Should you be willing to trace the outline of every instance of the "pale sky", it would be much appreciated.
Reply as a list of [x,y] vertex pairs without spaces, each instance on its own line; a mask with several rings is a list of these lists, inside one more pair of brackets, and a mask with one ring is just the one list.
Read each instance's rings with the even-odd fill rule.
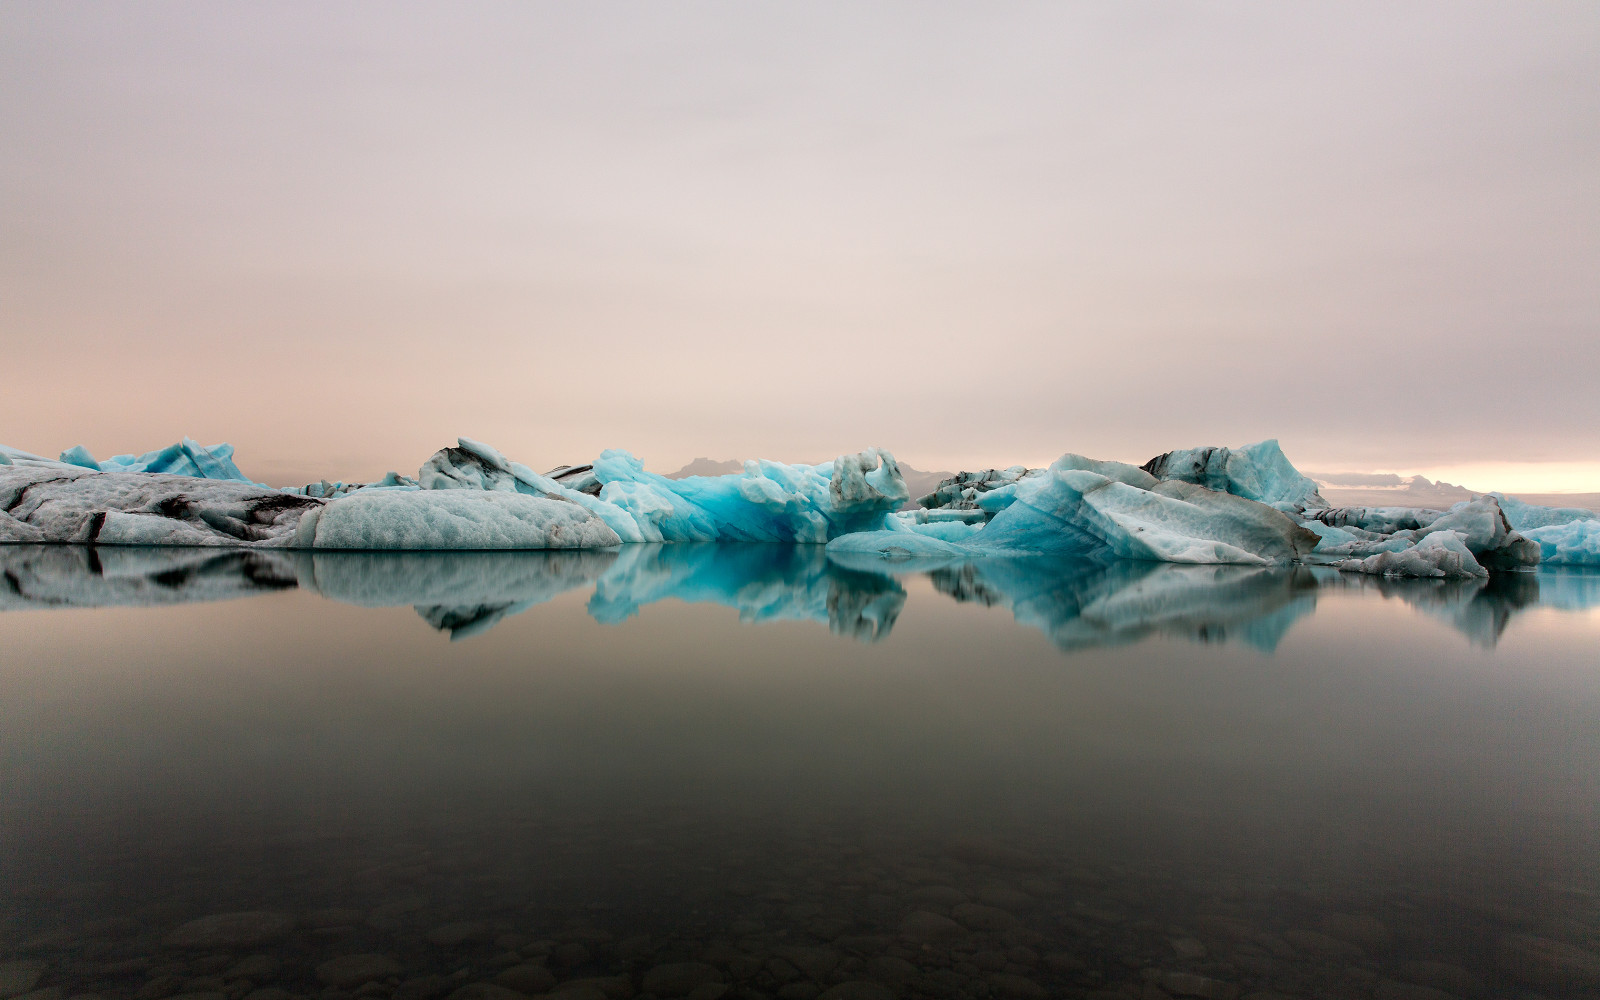
[[880,444],[921,469],[1044,463],[1066,451],[1139,462],[1170,448],[1277,438],[1301,468],[1413,472],[1528,462],[1514,488],[1600,489],[1600,5],[1585,3],[1105,3],[31,4],[0,4],[0,442],[48,455],[82,442],[101,458],[192,437],[234,443],[245,472],[276,483],[409,471],[463,434],[539,468],[624,446],[665,472],[698,455],[813,460]]

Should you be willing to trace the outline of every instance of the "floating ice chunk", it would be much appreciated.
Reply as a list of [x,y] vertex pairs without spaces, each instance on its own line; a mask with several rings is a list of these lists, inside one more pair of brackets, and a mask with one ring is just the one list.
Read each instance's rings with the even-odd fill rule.
[[[1410,568],[1425,576],[1449,575],[1453,568],[1465,575],[1477,576],[1482,569],[1518,569],[1536,565],[1541,557],[1537,545],[1513,529],[1492,495],[1453,505],[1448,511],[1396,507],[1327,509],[1305,512],[1303,522],[1322,536],[1311,561],[1338,564],[1357,571],[1368,572],[1356,566],[1380,556],[1393,556],[1374,563],[1384,575],[1404,575]],[[1458,562],[1432,550],[1416,558],[1400,558],[1401,554],[1437,532],[1454,534],[1474,557],[1470,563]]]
[[743,473],[711,477],[691,476],[676,480],[645,471],[642,462],[625,451],[605,451],[592,469],[602,486],[599,498],[633,514],[647,539],[673,541],[787,541],[820,543],[846,533],[880,526],[883,516],[905,502],[909,495],[892,453],[874,448],[856,454],[841,456],[830,465],[792,465],[769,461],[746,461]]
[[1352,538],[1370,538],[1389,535],[1402,531],[1416,531],[1426,528],[1444,514],[1444,510],[1386,506],[1382,507],[1349,507],[1309,510],[1304,513],[1303,522],[1310,526],[1312,522],[1345,529],[1355,529],[1355,533],[1345,532]]
[[1534,505],[1499,493],[1488,494],[1497,501],[1512,528],[1525,533],[1531,529],[1566,524],[1579,521],[1595,521],[1600,519],[1596,512],[1583,508],[1565,508]]
[[987,508],[980,505],[985,495],[998,489],[1011,487],[1024,477],[1038,474],[1041,470],[1030,470],[1023,466],[1018,465],[1003,469],[990,469],[971,472],[965,471],[939,482],[932,492],[917,499],[917,505],[929,509],[977,510]]
[[458,447],[442,449],[428,460],[419,472],[418,484],[428,490],[461,489],[513,492],[536,497],[567,500],[579,504],[606,523],[623,542],[661,541],[660,535],[647,532],[634,514],[597,496],[598,489],[590,491],[583,476],[575,476],[573,467],[562,467],[555,470],[560,479],[536,473],[525,465],[509,461],[494,448],[467,438],[458,438]]
[[60,453],[59,461],[65,464],[70,464],[100,472],[100,464],[84,446],[78,445]]
[[[224,443],[208,447],[186,437],[181,441],[167,447],[139,455],[118,455],[99,463],[95,467],[102,471],[161,473],[206,479],[251,482],[232,461],[233,445]],[[63,453],[62,461],[66,463],[68,454],[76,454],[80,457],[92,459],[82,445]]]
[[1145,470],[1124,463],[1104,462],[1069,453],[1037,475],[1020,478],[986,493],[987,497],[1006,489],[1008,501],[983,528],[939,529],[909,521],[901,514],[885,519],[881,530],[843,536],[830,543],[830,553],[904,560],[968,554],[1041,553],[1095,557],[1109,555],[1166,562],[1270,565],[1291,562],[1316,546],[1319,537],[1280,511],[1254,501],[1178,481],[1161,482]]
[[1423,577],[1486,577],[1488,573],[1469,550],[1461,533],[1447,530],[1431,533],[1414,544],[1395,551],[1383,551],[1363,559],[1348,559],[1337,564],[1341,570],[1377,575]]
[[1574,520],[1566,523],[1553,524],[1529,529],[1525,533],[1527,539],[1538,545],[1542,562],[1547,565],[1566,566],[1600,566],[1600,520]]
[[983,529],[986,520],[980,511],[942,509],[938,510],[911,510],[892,513],[883,518],[883,530],[913,533],[952,542],[960,542],[970,539]]
[[1157,482],[1145,471],[1120,463],[1098,462],[1069,454],[1052,465],[1046,474],[1019,482],[1012,502],[967,544],[977,549],[1092,553],[1103,547],[1124,558],[1189,563],[1229,563],[1263,565],[1291,562],[1315,546],[1318,537],[1281,512],[1258,502],[1177,481]]
[[1152,459],[1141,468],[1159,479],[1182,481],[1290,510],[1328,507],[1318,492],[1317,484],[1297,470],[1283,453],[1277,441],[1272,439],[1234,449],[1223,447],[1205,447],[1168,452]]
[[527,496],[514,492],[409,491],[365,490],[331,501],[301,519],[293,544],[299,548],[376,550],[584,548],[613,546],[622,543],[616,532],[582,506],[566,500]]
[[1502,510],[1494,498],[1486,496],[1454,505],[1422,530],[1430,534],[1451,531],[1460,535],[1463,543],[1481,565],[1489,569],[1516,569],[1536,565],[1540,560],[1540,551],[1535,543],[1513,530]]
[[161,545],[387,549],[604,547],[620,543],[617,534],[583,506],[571,501],[497,492],[429,491],[404,488],[370,488],[328,501],[238,482],[159,474],[91,471],[64,463],[45,465],[11,464],[0,469],[0,540],[15,542],[79,542],[112,545]]
[[213,481],[182,476],[119,472],[96,472],[59,462],[45,465],[14,464],[0,468],[0,507],[11,521],[0,521],[0,537],[6,540],[141,545],[217,545],[282,547],[291,544],[300,516],[322,502],[243,482]]
[[25,466],[62,467],[65,463],[0,444],[0,466],[16,465]]

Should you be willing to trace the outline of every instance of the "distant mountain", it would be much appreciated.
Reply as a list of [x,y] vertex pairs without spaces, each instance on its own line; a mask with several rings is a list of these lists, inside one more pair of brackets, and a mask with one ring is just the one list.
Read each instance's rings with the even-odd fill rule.
[[1524,502],[1542,506],[1582,508],[1600,513],[1600,493],[1572,493],[1540,494],[1523,493],[1510,495]]
[[[1306,473],[1317,483],[1322,496],[1335,506],[1391,506],[1445,508],[1480,494],[1464,487],[1444,482],[1431,481],[1422,476],[1402,477],[1394,474],[1322,473]],[[1600,511],[1600,494],[1524,494],[1510,494],[1525,502],[1544,506],[1575,507]]]
[[715,461],[704,457],[698,457],[682,468],[675,472],[667,474],[668,479],[680,479],[692,476],[717,476],[738,473],[743,470],[743,462],[736,460]]
[[917,499],[932,492],[942,480],[954,477],[955,473],[947,471],[920,471],[903,462],[899,462],[899,467],[903,478],[908,488],[910,500],[907,507],[915,508]]
[[1466,488],[1445,482],[1435,482],[1421,476],[1403,477],[1392,474],[1332,473],[1306,473],[1318,484],[1321,495],[1335,506],[1393,506],[1443,508],[1471,498],[1476,494]]

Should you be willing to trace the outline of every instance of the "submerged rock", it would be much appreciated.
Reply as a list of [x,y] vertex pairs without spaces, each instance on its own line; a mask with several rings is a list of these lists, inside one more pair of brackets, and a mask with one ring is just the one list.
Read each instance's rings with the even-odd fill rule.
[[163,940],[168,946],[195,949],[230,949],[252,947],[278,940],[288,935],[296,926],[295,918],[287,914],[271,911],[244,911],[211,915],[188,922],[173,931]]

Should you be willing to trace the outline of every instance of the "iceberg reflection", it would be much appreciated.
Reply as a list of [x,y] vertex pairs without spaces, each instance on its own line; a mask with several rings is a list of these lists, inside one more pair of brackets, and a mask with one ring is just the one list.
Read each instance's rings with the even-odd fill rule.
[[294,562],[287,553],[261,550],[227,550],[215,548],[154,548],[29,545],[0,545],[0,611],[68,607],[157,606],[223,600],[295,588],[298,584]]
[[829,561],[821,545],[707,544],[635,545],[622,550],[615,565],[598,580],[588,611],[601,624],[617,624],[637,614],[642,606],[670,598],[689,603],[715,603],[736,608],[743,622],[794,621],[826,622],[834,633],[866,641],[886,639],[907,599],[903,586],[890,574],[857,572]]
[[813,621],[860,642],[887,639],[908,601],[904,579],[926,576],[935,591],[957,601],[1003,608],[1066,651],[1137,642],[1156,635],[1207,643],[1241,643],[1270,654],[1295,622],[1314,611],[1319,592],[1353,592],[1400,599],[1484,647],[1494,647],[1515,615],[1537,606],[1577,612],[1600,606],[1600,573],[1558,569],[1465,579],[1390,579],[1311,568],[1192,565],[1131,561],[1100,562],[1038,556],[963,561],[934,558],[901,562],[834,554],[815,544],[638,544],[624,548],[511,552],[293,552],[264,550],[0,545],[0,610],[117,606],[150,606],[221,600],[300,588],[332,600],[365,607],[412,606],[429,625],[458,639],[482,633],[503,619],[580,588],[592,588],[586,610],[599,624],[620,624],[664,599],[736,608],[742,622]]
[[1304,569],[1120,561],[1106,565],[1038,559],[986,559],[931,571],[934,587],[960,601],[977,601],[1010,609],[1019,623],[1039,628],[1062,650],[1126,644],[1158,634],[1209,643],[1237,641],[1271,653],[1293,622],[1315,609],[1316,579]]

